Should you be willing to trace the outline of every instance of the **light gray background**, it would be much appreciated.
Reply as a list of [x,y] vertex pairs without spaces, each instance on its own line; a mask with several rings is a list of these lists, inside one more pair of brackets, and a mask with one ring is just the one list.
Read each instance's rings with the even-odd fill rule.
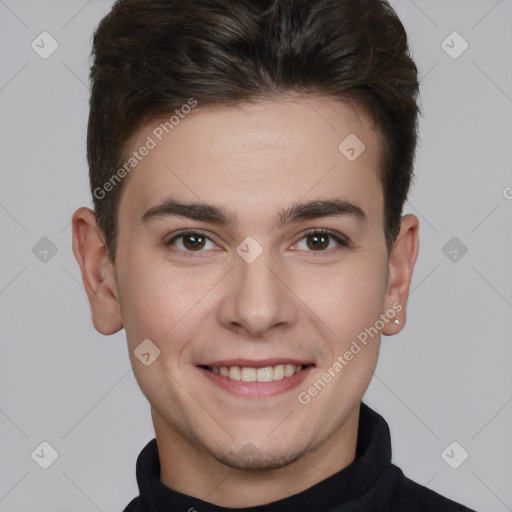
[[[386,417],[392,431],[393,460],[413,480],[480,511],[512,511],[512,334],[512,187],[512,139],[512,0],[397,0],[393,2],[409,34],[412,53],[420,68],[422,97],[421,141],[417,156],[416,181],[405,211],[420,217],[420,250],[409,298],[407,326],[398,336],[384,337],[379,364],[365,401]],[[1,73],[0,78],[0,161],[1,165],[0,214],[2,249],[0,256],[0,433],[0,511],[121,511],[138,492],[135,477],[136,456],[154,435],[148,405],[132,374],[123,332],[107,338],[94,331],[78,267],[71,251],[70,215],[80,205],[90,205],[84,147],[88,109],[88,57],[93,29],[110,8],[111,1],[0,0]],[[48,59],[39,58],[30,45],[42,31],[48,31],[60,46]],[[458,470],[449,467],[440,454],[454,440],[470,454]],[[45,471],[30,456],[43,440],[58,451],[58,459]],[[447,54],[440,43],[457,30],[470,46],[457,60]],[[441,250],[454,235],[468,248],[467,254],[454,263]],[[44,263],[31,250],[42,237],[50,238],[58,252]]]

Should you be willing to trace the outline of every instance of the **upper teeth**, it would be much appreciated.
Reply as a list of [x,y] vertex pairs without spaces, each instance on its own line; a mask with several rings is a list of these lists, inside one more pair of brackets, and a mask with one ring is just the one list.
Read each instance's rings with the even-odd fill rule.
[[280,364],[280,365],[264,367],[263,368],[241,367],[236,366],[230,367],[207,367],[214,373],[219,374],[230,379],[239,380],[247,382],[252,382],[256,381],[261,382],[269,382],[273,380],[280,380],[285,377],[289,377],[302,370],[302,365],[286,364],[287,365]]

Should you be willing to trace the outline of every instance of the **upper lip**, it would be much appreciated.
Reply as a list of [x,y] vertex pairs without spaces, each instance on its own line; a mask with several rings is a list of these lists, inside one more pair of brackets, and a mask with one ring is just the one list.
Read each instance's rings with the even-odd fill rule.
[[230,359],[208,362],[200,364],[199,366],[222,367],[255,367],[259,368],[280,365],[292,364],[297,366],[304,365],[310,365],[315,363],[310,361],[284,357],[282,358],[275,358],[255,360],[243,359]]

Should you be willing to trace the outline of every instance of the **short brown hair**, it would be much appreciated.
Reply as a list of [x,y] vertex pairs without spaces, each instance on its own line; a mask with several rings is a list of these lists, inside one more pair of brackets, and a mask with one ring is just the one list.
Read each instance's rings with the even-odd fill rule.
[[379,173],[384,195],[384,233],[389,253],[399,232],[402,211],[412,181],[419,108],[416,101],[419,87],[416,67],[409,53],[405,29],[390,5],[384,0],[117,0],[95,31],[92,51],[90,111],[87,138],[87,156],[95,210],[99,225],[105,236],[110,256],[114,262],[117,230],[117,207],[123,186],[122,182],[100,197],[95,192],[105,184],[122,164],[128,140],[144,122],[173,112],[193,98],[202,106],[242,103],[297,92],[358,101],[373,118],[383,136],[383,159]]

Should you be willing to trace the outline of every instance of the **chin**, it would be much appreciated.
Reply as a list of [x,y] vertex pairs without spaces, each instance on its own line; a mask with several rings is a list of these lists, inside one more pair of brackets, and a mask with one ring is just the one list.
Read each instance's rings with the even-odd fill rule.
[[271,447],[264,452],[252,443],[248,442],[237,452],[214,451],[210,453],[218,461],[227,466],[232,468],[250,471],[257,471],[272,470],[284,467],[294,462],[302,456],[306,450],[306,448],[291,450],[283,450],[281,445],[281,451],[277,452]]

